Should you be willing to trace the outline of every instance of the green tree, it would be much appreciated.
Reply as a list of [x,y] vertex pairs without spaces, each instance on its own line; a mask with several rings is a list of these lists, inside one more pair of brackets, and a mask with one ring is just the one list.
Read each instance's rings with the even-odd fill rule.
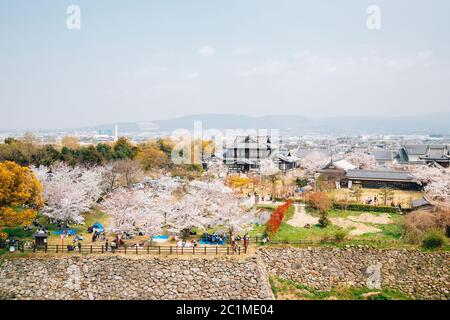
[[50,166],[61,159],[61,153],[52,145],[45,145],[45,146],[37,151],[33,156],[33,163],[38,166],[41,165]]
[[138,152],[138,148],[132,145],[126,137],[120,137],[116,142],[113,147],[114,151],[114,158],[117,159],[133,159],[136,155]]
[[97,150],[101,155],[104,160],[109,162],[113,157],[112,148],[110,145],[103,143],[98,143],[96,147]]
[[382,200],[384,205],[386,206],[388,202],[393,200],[394,198],[394,192],[392,189],[385,186],[380,189],[379,195]]
[[350,197],[355,199],[356,202],[360,202],[362,197],[363,191],[362,187],[359,185],[354,185],[349,191],[349,193]]

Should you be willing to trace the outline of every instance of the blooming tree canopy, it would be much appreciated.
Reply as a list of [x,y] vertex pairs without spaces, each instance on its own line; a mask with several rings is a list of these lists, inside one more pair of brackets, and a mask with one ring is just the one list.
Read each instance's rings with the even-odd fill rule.
[[450,169],[423,165],[424,166],[415,166],[410,169],[414,178],[414,181],[424,186],[424,189],[429,199],[433,201],[442,202],[446,204],[450,204]]
[[345,155],[345,160],[346,160],[355,166],[362,170],[373,170],[377,168],[378,166],[374,156],[361,152],[350,152]]
[[43,193],[45,200],[45,206],[42,211],[44,215],[48,216],[49,218],[65,222],[83,223],[84,219],[80,213],[88,211],[96,202],[100,197],[103,191],[102,181],[102,177],[104,169],[100,167],[85,168],[78,166],[73,168],[63,163],[60,163],[50,168],[43,166],[37,168],[33,168],[33,170],[43,186]]
[[105,211],[112,216],[113,222],[112,231],[119,234],[126,234],[135,235],[141,232],[146,234],[153,235],[161,232],[164,224],[164,218],[159,205],[154,199],[154,194],[149,190],[137,190],[121,188],[106,196],[102,204]]
[[311,151],[306,157],[302,159],[300,163],[303,168],[309,171],[314,172],[322,168],[328,164],[331,160],[331,158],[324,154],[318,151]]
[[262,176],[271,176],[275,175],[280,171],[277,165],[270,159],[264,159],[260,161],[260,172]]

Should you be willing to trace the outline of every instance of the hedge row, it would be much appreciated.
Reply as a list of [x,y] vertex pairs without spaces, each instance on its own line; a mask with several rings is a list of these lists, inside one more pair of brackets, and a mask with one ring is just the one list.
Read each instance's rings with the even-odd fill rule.
[[339,203],[333,203],[333,208],[336,209],[340,210],[359,211],[381,212],[390,213],[398,213],[398,209],[397,207],[387,206],[378,206],[362,204],[350,203],[351,204]]
[[292,200],[287,200],[284,204],[276,208],[273,212],[269,220],[266,225],[266,233],[270,235],[272,237],[276,234],[289,208],[292,204]]

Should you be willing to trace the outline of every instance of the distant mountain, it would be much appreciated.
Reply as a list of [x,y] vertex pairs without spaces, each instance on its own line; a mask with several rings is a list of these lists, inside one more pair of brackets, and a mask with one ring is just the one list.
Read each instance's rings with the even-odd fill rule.
[[[256,117],[233,114],[204,114],[190,115],[171,119],[148,122],[135,122],[117,123],[120,133],[138,133],[151,131],[157,133],[167,133],[181,128],[193,131],[195,121],[202,121],[202,129],[217,129],[221,130],[230,129],[279,129],[282,133],[301,134],[315,133],[334,134],[437,134],[450,135],[450,112],[446,113],[397,117],[373,117],[369,116],[351,117],[312,118],[296,115],[277,115]],[[97,126],[72,129],[79,131],[90,131],[113,130],[115,124],[106,124]]]

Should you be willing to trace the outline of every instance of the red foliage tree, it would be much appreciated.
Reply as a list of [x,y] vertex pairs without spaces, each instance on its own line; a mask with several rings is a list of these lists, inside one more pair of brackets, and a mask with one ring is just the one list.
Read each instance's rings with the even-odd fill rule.
[[292,200],[288,200],[287,202],[280,206],[275,209],[266,225],[266,232],[269,236],[273,237],[275,235],[279,228],[289,208],[292,204]]

